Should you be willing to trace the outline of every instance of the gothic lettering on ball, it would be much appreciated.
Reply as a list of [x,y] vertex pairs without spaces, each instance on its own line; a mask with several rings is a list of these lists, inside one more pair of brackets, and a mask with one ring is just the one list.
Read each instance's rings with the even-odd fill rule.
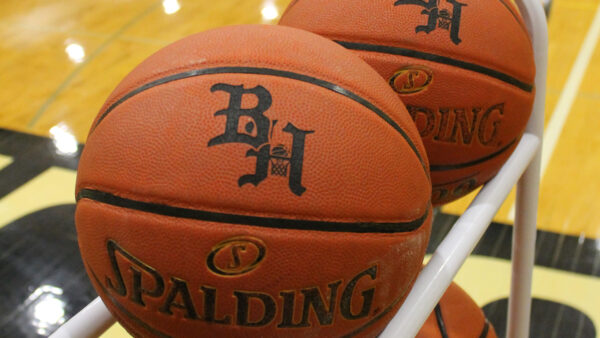
[[462,108],[457,108],[443,107],[435,109],[419,106],[407,105],[407,109],[415,122],[422,138],[426,139],[430,138],[436,142],[470,145],[476,142],[483,146],[496,147],[502,144],[498,139],[498,131],[501,126],[502,120],[504,116],[504,103],[499,103],[486,108],[482,107]]
[[[241,236],[227,239],[215,245],[208,254],[206,262],[208,267],[213,273],[224,276],[235,276],[247,273],[255,269],[262,261],[265,257],[266,253],[266,247],[262,240],[248,236]],[[249,259],[244,256],[252,256]],[[218,263],[223,260],[226,263]]]
[[410,65],[402,68],[395,72],[389,80],[390,85],[398,94],[411,94],[420,92],[427,88],[432,81],[433,77],[433,73],[428,67],[417,65]]
[[396,0],[393,6],[411,5],[415,5],[423,8],[420,12],[421,15],[426,16],[426,23],[415,28],[415,33],[424,32],[428,34],[438,28],[449,31],[451,41],[458,46],[462,41],[459,36],[460,26],[463,7],[468,5],[464,3],[461,3],[456,0]]
[[[223,134],[217,136],[209,140],[208,147],[231,143],[242,143],[251,147],[246,153],[246,157],[256,157],[255,173],[241,176],[237,181],[240,187],[248,183],[256,186],[268,177],[269,169],[271,175],[285,177],[289,175],[288,181],[289,189],[295,194],[300,196],[307,190],[302,184],[302,176],[305,141],[306,137],[315,131],[298,129],[293,123],[288,122],[282,131],[291,135],[292,139],[291,145],[273,142],[272,135],[278,120],[271,120],[263,114],[272,106],[272,96],[267,89],[259,85],[253,88],[246,89],[243,85],[232,85],[219,82],[211,87],[212,92],[221,91],[229,94],[229,102],[227,108],[218,111],[213,115],[226,117]],[[242,101],[244,97],[254,97],[258,103],[254,108],[242,108]],[[241,122],[246,122],[242,129]]]
[[[246,327],[261,327],[273,324],[282,329],[333,325],[336,316],[349,321],[362,319],[375,314],[377,310],[373,310],[373,301],[377,290],[374,284],[377,280],[379,266],[375,264],[347,279],[340,279],[327,283],[325,287],[316,286],[276,291],[270,293],[258,290],[237,289],[230,292],[225,292],[214,286],[201,284],[196,285],[181,277],[160,274],[157,270],[125,250],[113,240],[109,240],[107,245],[108,255],[113,276],[105,279],[106,288],[119,302],[127,301],[146,310],[154,308],[160,316],[182,316],[188,319],[223,325],[232,325]],[[234,299],[234,307],[226,310],[222,303]]]

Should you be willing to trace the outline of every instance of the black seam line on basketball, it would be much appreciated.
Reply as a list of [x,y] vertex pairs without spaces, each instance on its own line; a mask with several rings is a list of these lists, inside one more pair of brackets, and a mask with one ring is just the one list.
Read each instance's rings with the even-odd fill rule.
[[445,171],[459,169],[467,167],[476,165],[489,160],[501,154],[510,148],[518,139],[514,139],[503,148],[493,153],[478,159],[469,162],[453,164],[441,165],[436,165],[434,164],[430,165],[430,171]]
[[436,319],[442,338],[448,338],[448,335],[440,304],[438,303],[435,308],[435,311]]
[[85,262],[94,279],[104,293],[113,305],[119,309],[123,313],[137,324],[142,327],[155,336],[163,338],[170,338],[172,337],[150,326],[137,317],[122,306],[110,293],[104,286],[99,279],[87,261]]
[[375,113],[398,132],[399,132],[416,155],[422,166],[428,178],[429,174],[422,156],[406,132],[392,119],[380,109],[370,102],[353,92],[333,83],[306,75],[293,72],[269,68],[247,67],[217,67],[209,68],[199,69],[178,73],[161,78],[145,84],[137,88],[126,94],[110,106],[106,110],[92,127],[90,135],[107,115],[118,106],[130,98],[150,88],[170,82],[203,75],[226,74],[244,74],[267,75],[287,78],[304,82],[324,88],[347,97],[362,105]]
[[476,64],[455,59],[448,57],[400,47],[378,45],[334,40],[337,43],[348,49],[355,50],[376,52],[409,57],[453,66],[480,73],[507,83],[527,92],[532,92],[533,88],[533,85],[521,81],[509,75],[493,69]]
[[430,208],[430,204],[423,215],[417,219],[405,222],[344,222],[322,221],[254,216],[213,212],[196,209],[192,209],[139,201],[121,197],[106,192],[90,189],[82,189],[77,195],[77,201],[87,199],[119,207],[167,216],[223,223],[287,229],[335,232],[362,233],[400,233],[413,231],[421,227],[427,218]]
[[479,338],[485,338],[487,337],[490,325],[489,321],[486,319],[485,318],[485,322],[483,330]]

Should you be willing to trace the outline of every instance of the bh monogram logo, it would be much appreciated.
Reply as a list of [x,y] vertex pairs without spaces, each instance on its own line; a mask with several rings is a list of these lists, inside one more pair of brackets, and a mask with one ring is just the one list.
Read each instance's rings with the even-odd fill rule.
[[447,9],[441,9],[439,5],[440,0],[397,0],[394,5],[396,6],[403,5],[415,5],[423,7],[421,14],[429,17],[426,25],[421,25],[416,27],[416,33],[423,31],[428,34],[437,28],[439,28],[450,31],[450,37],[452,42],[457,45],[462,41],[459,37],[459,33],[462,7],[467,5],[463,3],[460,3],[456,0],[444,0],[452,6],[452,16]]
[[[289,122],[281,131],[292,135],[292,142],[291,147],[279,143],[272,147],[271,138],[278,120],[271,120],[263,114],[271,107],[272,99],[270,92],[260,85],[253,88],[245,89],[242,84],[238,86],[221,83],[211,86],[211,92],[222,91],[229,93],[229,104],[227,108],[216,112],[215,116],[226,115],[225,133],[211,139],[208,143],[208,147],[228,143],[243,143],[253,147],[246,152],[246,157],[256,157],[256,166],[255,173],[241,176],[238,181],[239,186],[250,183],[256,186],[268,177],[269,165],[271,166],[271,175],[287,177],[289,169],[289,177],[288,182],[290,190],[300,197],[306,189],[301,182],[306,135],[313,133],[315,131],[300,130]],[[258,102],[255,108],[241,108],[243,95],[253,95]],[[244,132],[240,132],[240,120],[245,121]]]

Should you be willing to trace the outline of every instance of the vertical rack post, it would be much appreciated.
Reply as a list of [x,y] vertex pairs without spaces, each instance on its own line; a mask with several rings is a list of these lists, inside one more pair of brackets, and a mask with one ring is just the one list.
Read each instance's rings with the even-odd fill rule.
[[534,55],[537,69],[535,81],[536,92],[532,115],[522,138],[514,152],[495,177],[485,185],[433,254],[429,262],[418,276],[413,288],[397,313],[379,337],[414,337],[443,294],[450,283],[487,228],[514,184],[518,183],[517,210],[513,241],[513,270],[509,311],[508,338],[523,338],[528,336],[531,299],[531,280],[535,247],[535,240],[537,205],[539,189],[541,148],[543,129],[547,64],[548,36],[545,15],[541,2],[537,0],[516,0],[528,29],[534,49]]
[[[531,294],[532,274],[534,262],[537,212],[540,176],[541,146],[531,163],[517,184],[516,211],[512,245],[512,270],[511,287],[508,310],[507,333],[507,338],[517,338],[528,337],[529,333],[531,304]],[[545,14],[540,5],[524,0],[519,0],[517,3],[526,24],[533,43],[536,68],[535,86],[536,90],[533,112],[525,132],[538,136],[541,142],[543,136],[544,116],[548,55],[548,32]]]

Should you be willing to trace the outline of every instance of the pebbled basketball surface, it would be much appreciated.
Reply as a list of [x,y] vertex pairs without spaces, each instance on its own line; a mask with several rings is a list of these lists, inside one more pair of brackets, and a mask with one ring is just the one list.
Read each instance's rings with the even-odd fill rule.
[[299,0],[290,3],[279,24],[305,29],[331,39],[356,53],[377,70],[402,99],[416,124],[425,144],[430,161],[433,187],[433,203],[439,206],[463,196],[493,177],[518,144],[530,115],[533,102],[535,68],[531,43],[521,17],[512,3],[506,0],[417,1],[399,0],[352,1]]
[[496,338],[497,336],[493,326],[488,321],[483,312],[465,291],[453,282],[448,288],[431,314],[415,338]]
[[200,33],[166,47],[138,66],[111,94],[92,126],[78,169],[76,222],[82,257],[92,283],[113,314],[135,336],[189,336],[201,333],[210,336],[374,336],[381,331],[406,295],[420,267],[427,244],[431,222],[430,186],[427,157],[416,129],[400,100],[375,71],[351,52],[317,35],[291,28],[272,26],[236,26]]
[[[76,313],[96,295],[83,269],[77,247],[74,221],[75,202],[73,192],[79,155],[61,153],[55,138],[49,131],[57,124],[70,127],[68,131],[79,143],[77,149],[82,150],[90,126],[100,107],[115,86],[135,65],[162,46],[188,35],[214,27],[246,22],[261,22],[261,9],[272,4],[256,0],[238,1],[182,2],[178,13],[167,14],[160,1],[116,2],[80,1],[68,3],[50,0],[36,3],[3,1],[0,5],[3,21],[0,31],[11,38],[1,40],[5,52],[0,53],[4,90],[0,93],[3,109],[0,120],[0,206],[5,212],[0,213],[1,273],[3,299],[0,323],[0,337],[28,337],[42,331],[50,333]],[[585,69],[581,88],[572,90],[575,100],[565,126],[541,183],[538,243],[534,273],[531,336],[596,337],[600,321],[598,304],[599,272],[597,261],[598,210],[592,202],[600,190],[598,177],[599,139],[590,137],[589,126],[598,125],[597,107],[599,60],[596,52]],[[459,284],[481,305],[501,337],[505,326],[507,300],[509,288],[511,221],[507,215],[514,198],[510,197],[495,220],[504,224],[493,224],[457,277]],[[549,57],[549,74],[546,118],[548,123],[556,114],[555,106],[566,85],[594,18],[599,0],[553,0],[549,23],[551,47]],[[444,208],[436,220],[435,237],[443,236],[456,218],[447,214],[460,214],[469,201],[465,199]],[[58,303],[64,302],[64,315],[54,324],[39,320],[35,307]],[[85,51],[84,63],[76,63],[65,53],[66,39],[83,47]],[[273,1],[281,14],[289,0]],[[112,330],[103,337],[129,337],[125,332],[118,336]],[[62,289],[62,295],[48,290],[48,285]],[[57,318],[63,311],[52,312],[52,318]],[[36,18],[23,25],[22,18]]]

